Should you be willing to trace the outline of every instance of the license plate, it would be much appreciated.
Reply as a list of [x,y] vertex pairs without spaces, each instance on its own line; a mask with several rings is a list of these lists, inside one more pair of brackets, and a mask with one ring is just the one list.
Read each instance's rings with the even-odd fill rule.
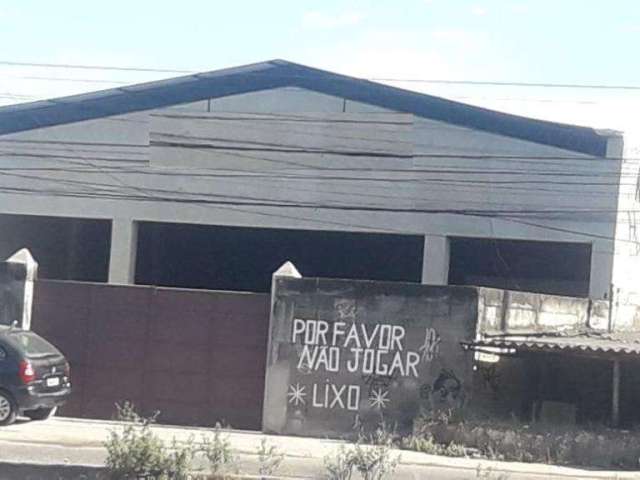
[[57,377],[46,378],[46,386],[49,387],[59,386],[60,384],[60,379],[61,378]]

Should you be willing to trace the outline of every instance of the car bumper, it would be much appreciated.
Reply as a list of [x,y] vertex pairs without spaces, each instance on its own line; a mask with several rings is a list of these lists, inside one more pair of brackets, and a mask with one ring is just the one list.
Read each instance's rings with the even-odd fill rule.
[[67,400],[71,393],[71,384],[66,384],[63,388],[50,392],[43,392],[27,387],[20,388],[14,395],[18,408],[21,412],[43,408],[54,408],[63,405]]

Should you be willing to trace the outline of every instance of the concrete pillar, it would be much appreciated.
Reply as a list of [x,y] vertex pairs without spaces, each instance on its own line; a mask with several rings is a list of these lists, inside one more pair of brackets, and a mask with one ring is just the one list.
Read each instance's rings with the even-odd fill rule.
[[450,255],[448,238],[446,236],[434,235],[426,235],[424,243],[422,279],[422,284],[441,285],[448,285],[449,262]]
[[611,423],[613,427],[617,427],[619,425],[620,413],[619,405],[620,401],[620,359],[613,360],[612,385],[612,406]]
[[[288,308],[292,323],[293,317],[292,303],[288,302],[276,302],[276,284],[279,278],[303,278],[292,262],[287,261],[272,275],[271,296],[271,304],[267,348],[267,365],[265,377],[265,386],[263,407],[262,432],[282,432],[286,425],[288,400],[287,395],[290,375],[288,361],[280,361],[279,356],[279,341],[272,339],[273,330],[271,325],[277,315],[287,315],[283,313],[275,314],[275,308]],[[272,395],[267,395],[267,389],[271,391]]]
[[[635,272],[640,264],[640,260],[634,251],[635,245],[626,242],[634,238],[633,229],[636,228],[634,216],[626,212],[633,211],[637,208],[637,203],[632,195],[633,191],[626,183],[622,175],[622,171],[625,146],[623,135],[613,132],[603,132],[607,137],[606,157],[618,161],[617,173],[620,175],[618,179],[621,185],[618,189],[618,201],[617,205],[618,211],[614,235],[619,242],[611,242],[610,248],[612,260],[611,265],[607,265],[608,269],[606,272],[610,278],[609,283],[613,284],[615,291],[619,288],[626,290],[636,290]],[[628,272],[633,272],[630,279]]]
[[614,262],[614,251],[615,245],[613,241],[599,239],[592,242],[589,293],[589,297],[595,299],[605,299],[609,297],[609,292],[611,284],[613,266]]
[[133,284],[135,279],[135,268],[137,248],[137,234],[138,226],[136,222],[127,218],[114,218],[112,221],[111,240],[109,270],[109,283],[118,284]]

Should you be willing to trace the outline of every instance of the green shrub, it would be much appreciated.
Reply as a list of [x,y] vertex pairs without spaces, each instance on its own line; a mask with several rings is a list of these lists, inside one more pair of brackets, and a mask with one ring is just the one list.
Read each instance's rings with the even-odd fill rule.
[[157,415],[145,418],[137,414],[132,404],[127,402],[122,405],[116,405],[117,410],[116,419],[125,423],[121,427],[117,427],[110,431],[109,437],[104,444],[107,451],[107,457],[105,464],[108,476],[114,480],[132,480],[145,477],[150,477],[160,480],[182,480],[187,478],[190,463],[194,456],[194,449],[192,441],[185,445],[179,445],[174,441],[171,449],[167,448],[163,440],[152,432],[151,426],[155,421]]

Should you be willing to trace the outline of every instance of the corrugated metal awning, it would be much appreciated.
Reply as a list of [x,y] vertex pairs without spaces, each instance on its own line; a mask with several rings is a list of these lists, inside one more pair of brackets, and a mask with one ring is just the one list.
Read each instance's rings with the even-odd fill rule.
[[603,333],[599,332],[580,333],[556,335],[545,334],[486,336],[484,338],[465,344],[473,349],[480,349],[484,347],[503,349],[515,349],[516,351],[570,353],[630,355],[640,355],[640,333],[632,332]]

